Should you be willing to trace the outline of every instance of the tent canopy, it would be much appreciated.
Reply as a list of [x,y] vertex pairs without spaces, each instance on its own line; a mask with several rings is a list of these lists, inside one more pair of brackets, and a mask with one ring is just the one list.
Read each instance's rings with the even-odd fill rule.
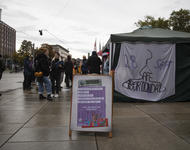
[[158,28],[140,28],[130,33],[112,34],[111,35],[111,42],[116,43],[125,42],[123,41],[136,42],[164,42],[179,43],[183,43],[190,42],[190,33],[182,32],[175,31]]

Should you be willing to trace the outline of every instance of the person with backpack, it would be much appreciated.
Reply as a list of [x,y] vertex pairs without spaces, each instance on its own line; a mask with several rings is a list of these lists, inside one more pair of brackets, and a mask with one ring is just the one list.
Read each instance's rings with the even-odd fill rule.
[[81,68],[82,74],[88,74],[87,60],[85,55],[84,57],[83,55],[83,58]]
[[[50,67],[49,54],[49,50],[46,48],[41,48],[41,53],[37,55],[37,56],[35,60],[35,75],[37,78],[38,83],[38,87],[39,99],[46,99],[51,101],[52,100],[53,100],[51,96],[52,92],[52,89],[51,82],[48,76],[49,76],[50,72]],[[46,98],[43,94],[44,90],[44,83],[45,85],[47,96]]]
[[[1,80],[3,72],[5,71],[5,64],[1,55],[0,53],[0,80]],[[0,92],[0,97],[2,95]]]
[[[61,73],[63,69],[63,67],[61,63],[61,61],[59,61],[60,54],[57,52],[55,52],[55,55],[51,63],[51,68],[50,77],[52,85],[52,97],[57,97],[59,96],[60,84]],[[56,95],[55,93],[56,91]]]

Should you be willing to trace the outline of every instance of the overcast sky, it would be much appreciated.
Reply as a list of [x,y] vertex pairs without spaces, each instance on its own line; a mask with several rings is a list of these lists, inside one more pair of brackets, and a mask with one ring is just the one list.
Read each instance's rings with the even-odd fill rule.
[[[97,48],[100,41],[102,45],[105,44],[111,33],[131,32],[137,28],[134,23],[143,18],[147,15],[151,15],[155,17],[163,17],[168,18],[170,14],[173,10],[178,10],[181,8],[186,9],[190,9],[190,0],[120,0],[21,0],[0,0],[0,8],[2,8],[2,19],[3,21],[17,30],[17,49],[19,48],[21,43],[24,39],[33,41],[38,48],[42,43],[55,44],[59,44],[66,48],[68,48],[73,57],[82,57],[82,55],[87,55],[88,52],[92,52],[95,39],[97,39]],[[41,29],[45,29],[49,31],[44,31],[43,36],[40,36],[38,30]],[[50,33],[51,33],[57,37],[53,37]]]

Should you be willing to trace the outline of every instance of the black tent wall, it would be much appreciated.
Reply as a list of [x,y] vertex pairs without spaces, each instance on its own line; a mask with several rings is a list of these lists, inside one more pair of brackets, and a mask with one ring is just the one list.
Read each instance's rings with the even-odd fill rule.
[[[176,46],[176,72],[175,91],[175,95],[169,97],[162,100],[160,101],[190,101],[190,43],[177,43]],[[136,102],[141,101],[142,103],[142,100],[135,99],[125,96],[121,94],[116,91],[114,91],[114,101],[119,101]],[[114,56],[112,69],[115,70],[116,66],[117,67],[120,51],[121,45],[120,43],[116,43],[115,54]]]

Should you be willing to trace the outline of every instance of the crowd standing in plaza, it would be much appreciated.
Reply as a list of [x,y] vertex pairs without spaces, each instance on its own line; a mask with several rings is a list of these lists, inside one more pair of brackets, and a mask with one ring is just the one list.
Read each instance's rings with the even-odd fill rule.
[[[64,81],[66,85],[66,88],[71,88],[72,84],[72,82],[73,74],[77,74],[77,73],[85,75],[88,74],[100,74],[106,70],[108,70],[107,64],[101,68],[102,64],[102,62],[95,51],[93,51],[91,56],[87,59],[84,55],[81,61],[74,60],[69,54],[66,59],[67,60],[63,60],[63,59],[58,52],[54,52],[54,57],[51,59],[49,56],[49,50],[46,48],[41,48],[39,53],[36,55],[34,59],[31,57],[27,56],[24,61],[24,76],[23,89],[26,90],[30,90],[31,88],[31,82],[33,81],[37,81],[39,97],[39,99],[46,99],[52,101],[54,97],[55,98],[59,97],[59,94],[61,90],[61,83]],[[44,94],[44,90],[46,90],[46,97]],[[65,75],[65,81],[64,78],[64,73]]]

